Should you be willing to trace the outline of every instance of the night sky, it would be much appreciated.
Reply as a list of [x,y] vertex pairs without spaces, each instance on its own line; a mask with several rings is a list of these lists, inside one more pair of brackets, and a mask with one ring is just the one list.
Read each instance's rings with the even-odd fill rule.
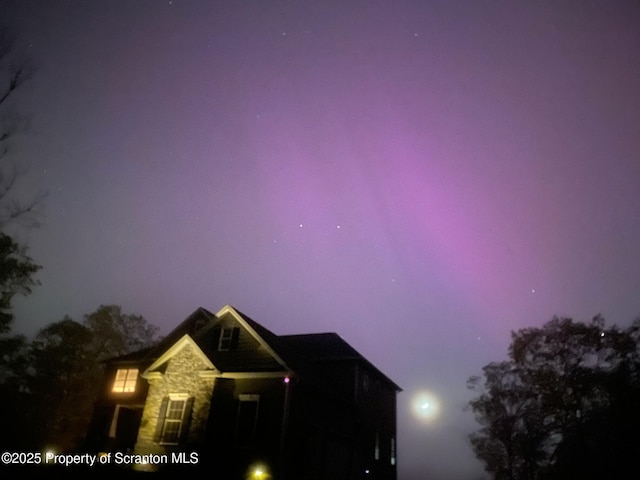
[[[640,312],[640,4],[634,1],[279,1],[112,0],[70,1],[0,1],[0,21],[16,30],[19,50],[31,58],[37,73],[16,95],[11,106],[30,118],[30,130],[12,141],[11,160],[28,169],[17,194],[47,192],[42,228],[15,233],[42,267],[34,294],[17,300],[14,330],[28,335],[68,314],[78,320],[103,304],[119,304],[125,313],[140,314],[167,333],[200,305],[214,312],[229,303],[277,334],[336,332],[404,389],[398,396],[398,480],[475,480],[483,475],[466,438],[478,425],[463,407],[472,396],[465,383],[487,363],[505,358],[512,330],[542,325],[556,315],[587,321],[600,312],[609,325],[627,326]],[[418,420],[413,410],[414,396],[429,391],[439,403],[438,415]]]

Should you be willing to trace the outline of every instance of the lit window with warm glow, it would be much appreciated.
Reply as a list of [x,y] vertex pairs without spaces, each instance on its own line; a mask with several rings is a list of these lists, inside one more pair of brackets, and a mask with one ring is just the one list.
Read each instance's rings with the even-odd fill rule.
[[115,380],[113,385],[112,392],[122,393],[129,392],[134,392],[136,384],[138,373],[138,369],[118,369],[117,371]]

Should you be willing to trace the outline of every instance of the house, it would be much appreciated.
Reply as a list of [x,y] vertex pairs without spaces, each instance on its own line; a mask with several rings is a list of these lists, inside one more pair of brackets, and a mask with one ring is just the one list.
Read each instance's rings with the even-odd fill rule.
[[397,457],[396,417],[396,398],[401,389],[336,333],[277,335],[228,304],[215,314],[203,308],[198,308],[153,348],[116,358],[107,362],[105,385],[96,402],[87,445],[92,451],[117,453],[125,468],[172,472],[179,467],[194,476],[201,473],[209,478],[231,479],[242,478],[313,480],[396,479]]

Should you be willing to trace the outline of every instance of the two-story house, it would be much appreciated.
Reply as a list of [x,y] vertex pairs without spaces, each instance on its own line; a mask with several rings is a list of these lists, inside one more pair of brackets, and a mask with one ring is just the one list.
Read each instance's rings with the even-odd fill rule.
[[[200,307],[152,348],[107,361],[105,385],[96,403],[87,446],[96,452],[131,452],[131,459],[152,455],[185,454],[176,458],[196,461],[182,468],[194,475],[204,472],[208,478],[233,479],[248,478],[306,480],[396,479],[397,457],[396,417],[396,398],[401,389],[336,333],[277,335],[228,304],[214,314]],[[132,469],[169,470],[177,465],[136,465]]]

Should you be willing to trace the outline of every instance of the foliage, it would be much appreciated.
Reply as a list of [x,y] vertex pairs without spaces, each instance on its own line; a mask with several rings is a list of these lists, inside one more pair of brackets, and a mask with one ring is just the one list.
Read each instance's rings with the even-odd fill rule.
[[5,437],[4,442],[13,442],[6,447],[36,449],[51,445],[63,450],[71,450],[79,446],[87,429],[94,402],[102,381],[102,360],[150,346],[159,340],[157,327],[150,324],[141,316],[123,313],[119,305],[101,305],[97,310],[85,316],[80,323],[67,316],[41,329],[30,344],[23,344],[19,366],[16,360],[11,385],[7,384],[5,401],[20,407],[10,412],[0,411],[0,425],[17,427],[12,431],[23,435]]
[[[58,444],[69,446],[73,444],[80,428],[84,425],[84,419],[88,414],[93,396],[93,378],[95,374],[95,363],[88,347],[92,339],[92,332],[85,326],[66,316],[63,320],[51,324],[40,330],[31,345],[31,360],[32,374],[29,380],[29,390],[36,402],[32,410],[31,421],[39,425],[38,435],[30,440],[44,444],[56,440]],[[38,408],[39,405],[48,405],[47,409]]]
[[26,295],[31,293],[33,287],[40,283],[32,277],[42,268],[33,263],[32,259],[26,255],[26,249],[17,244],[10,236],[0,232],[0,334],[7,333],[14,318],[11,309],[11,302],[15,295],[20,294]]
[[153,344],[158,336],[159,330],[157,326],[149,324],[141,315],[123,314],[119,305],[101,305],[97,310],[84,317],[84,325],[93,332],[91,347],[94,358],[101,361],[107,358],[122,355],[145,348]]
[[31,416],[28,407],[30,396],[27,385],[30,372],[30,363],[29,344],[25,336],[16,335],[14,336],[0,338],[0,351],[2,355],[0,359],[0,395],[3,407],[0,411],[0,430],[13,434],[0,436],[0,449],[6,449],[11,447],[17,450],[23,450],[29,446],[25,440],[36,433],[33,424],[23,421]]
[[640,440],[634,436],[640,426],[640,415],[633,406],[640,400],[640,385],[638,381],[638,333],[640,322],[635,322],[629,329],[622,331],[615,327],[606,328],[603,317],[596,316],[589,325],[566,318],[554,318],[541,328],[527,328],[513,333],[507,361],[486,364],[482,376],[470,378],[468,386],[479,394],[468,404],[482,428],[470,436],[472,447],[477,457],[484,462],[486,470],[498,479],[531,480],[570,478],[625,478],[612,473],[625,471],[640,451]]

